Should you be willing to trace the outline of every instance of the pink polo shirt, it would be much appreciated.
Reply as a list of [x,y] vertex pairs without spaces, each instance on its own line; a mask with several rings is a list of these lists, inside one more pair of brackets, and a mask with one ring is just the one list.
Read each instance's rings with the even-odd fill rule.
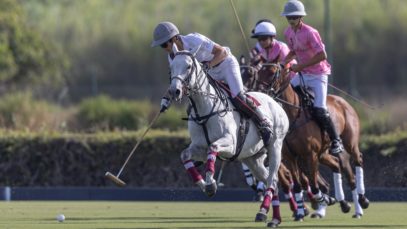
[[[273,63],[281,62],[285,59],[288,54],[290,50],[288,46],[283,42],[274,39],[273,38],[272,47],[268,49],[263,49],[259,44],[258,48],[260,52],[260,55],[265,58],[268,62]],[[291,65],[297,63],[295,59],[293,59],[290,63]],[[290,78],[292,78],[295,74],[294,72],[290,72]]]
[[[287,43],[290,50],[294,51],[296,55],[296,59],[299,64],[305,63],[313,57],[318,53],[325,50],[325,47],[317,30],[310,26],[303,23],[300,27],[296,32],[290,27],[285,30],[284,35]],[[331,74],[331,67],[327,60],[324,60],[316,64],[302,69],[302,73],[319,75],[324,74],[328,75]]]
[[272,43],[272,47],[269,49],[265,49],[261,48],[260,50],[260,54],[269,62],[273,62],[272,63],[276,62],[280,62],[285,59],[285,58],[288,54],[290,50],[286,44],[280,41],[278,41],[274,39]]

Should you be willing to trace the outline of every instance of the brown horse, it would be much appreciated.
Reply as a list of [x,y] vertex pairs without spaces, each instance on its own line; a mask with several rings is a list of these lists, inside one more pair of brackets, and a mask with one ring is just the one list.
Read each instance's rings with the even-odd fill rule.
[[[318,184],[317,179],[319,162],[330,167],[334,173],[335,189],[336,197],[341,205],[342,211],[348,212],[350,207],[344,198],[341,183],[341,176],[340,172],[342,168],[348,178],[348,182],[352,192],[355,205],[355,213],[354,217],[361,217],[363,213],[362,208],[368,208],[369,202],[364,194],[363,173],[363,158],[358,146],[359,142],[360,128],[359,119],[357,114],[350,104],[340,97],[332,95],[328,95],[327,102],[328,109],[344,144],[345,150],[349,155],[340,155],[339,159],[327,153],[329,148],[330,142],[326,133],[322,131],[313,119],[309,108],[303,104],[302,100],[291,85],[288,75],[289,71],[282,71],[280,65],[274,64],[261,66],[256,79],[262,84],[256,83],[253,85],[262,85],[265,92],[272,96],[278,101],[280,101],[288,116],[290,121],[290,130],[285,139],[284,154],[294,155],[297,163],[292,163],[289,167],[294,174],[295,183],[299,182],[299,171],[297,165],[304,171],[310,181],[311,188],[315,195],[318,191]],[[350,165],[350,159],[355,163],[356,177]]]
[[[292,191],[293,183],[296,183],[292,176],[290,170],[284,165],[292,163],[293,159],[287,154],[283,154],[283,158],[278,172],[279,178],[279,182],[288,202],[289,202],[290,208],[294,213],[295,216],[297,209],[297,205],[303,206],[305,216],[309,214],[308,207],[303,203],[303,199],[296,201],[293,195]],[[268,80],[265,76],[261,74],[257,74],[263,65],[261,62],[251,63],[248,65],[246,65],[243,55],[240,59],[241,73],[243,80],[244,86],[250,91],[260,91],[266,93],[270,93],[266,89],[268,85]],[[312,203],[313,208],[317,210],[318,203],[312,199],[312,194],[308,190],[309,186],[309,182],[306,176],[302,172],[300,178],[301,190],[307,190],[308,198]],[[318,176],[318,182],[322,189],[324,193],[328,193],[329,189],[329,185],[322,176]],[[256,221],[264,221],[267,219],[260,215],[256,215]],[[290,164],[290,168],[292,167]]]

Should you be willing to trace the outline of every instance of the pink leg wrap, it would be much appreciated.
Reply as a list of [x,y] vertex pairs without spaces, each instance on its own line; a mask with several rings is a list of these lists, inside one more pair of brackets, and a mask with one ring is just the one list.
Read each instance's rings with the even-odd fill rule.
[[307,191],[307,195],[310,201],[311,200],[314,198],[314,195],[311,190],[310,186],[308,186]]
[[212,172],[213,175],[215,172],[215,164],[216,158],[218,154],[217,152],[213,152],[213,151],[209,153],[208,154],[206,166],[206,168],[205,172]]
[[287,192],[289,193],[285,193],[285,196],[289,203],[289,204],[291,211],[296,212],[297,208],[297,204],[293,195],[291,191]]
[[280,207],[280,203],[278,195],[273,195],[272,200],[273,217],[273,219],[278,219],[281,223]]
[[261,205],[260,209],[263,208],[268,212],[270,208],[271,198],[272,200],[271,196],[273,195],[274,190],[270,188],[265,192],[265,194],[264,199]]
[[190,175],[194,182],[195,183],[203,179],[201,175],[194,165],[194,163],[190,160],[184,162],[184,166],[188,173]]

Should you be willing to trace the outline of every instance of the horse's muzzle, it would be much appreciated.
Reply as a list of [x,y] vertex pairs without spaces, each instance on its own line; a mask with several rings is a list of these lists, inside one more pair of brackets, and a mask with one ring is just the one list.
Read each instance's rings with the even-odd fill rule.
[[171,97],[172,97],[173,100],[178,101],[182,98],[182,93],[181,89],[175,88],[170,88],[169,92]]

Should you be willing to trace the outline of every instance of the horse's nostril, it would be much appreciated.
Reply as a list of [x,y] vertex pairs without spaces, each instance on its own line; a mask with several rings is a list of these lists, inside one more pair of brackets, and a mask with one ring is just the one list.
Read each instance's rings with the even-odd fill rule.
[[176,96],[179,96],[181,92],[180,91],[178,88],[176,91]]

